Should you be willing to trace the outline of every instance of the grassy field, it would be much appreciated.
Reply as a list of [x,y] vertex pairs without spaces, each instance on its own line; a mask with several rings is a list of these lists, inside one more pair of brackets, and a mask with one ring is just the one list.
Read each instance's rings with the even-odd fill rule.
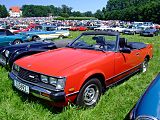
[[[36,98],[32,97],[31,98],[25,95],[20,92],[18,92],[12,88],[12,84],[11,80],[8,79],[8,73],[4,68],[0,67],[0,120],[123,120],[125,116],[128,112],[134,105],[146,88],[155,77],[160,71],[160,36],[152,37],[144,37],[137,35],[124,35],[126,36],[122,36],[133,41],[139,41],[147,43],[152,43],[154,47],[154,55],[153,59],[149,62],[149,67],[146,73],[143,73],[137,74],[133,76],[123,83],[113,87],[106,91],[104,95],[101,98],[98,104],[94,108],[90,109],[82,110],[84,109],[78,109],[74,106],[70,106],[66,107],[62,110],[53,107],[48,105],[46,101],[42,101]],[[81,33],[79,32],[71,32],[71,39],[79,35]]]

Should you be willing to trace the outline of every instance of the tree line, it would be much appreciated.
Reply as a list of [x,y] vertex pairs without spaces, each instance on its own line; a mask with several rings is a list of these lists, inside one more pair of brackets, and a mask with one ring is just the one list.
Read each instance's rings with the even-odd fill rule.
[[23,5],[22,7],[22,11],[23,17],[46,17],[51,15],[53,16],[57,16],[66,17],[66,18],[70,16],[77,17],[92,17],[95,15],[90,11],[89,11],[82,13],[78,11],[73,11],[72,13],[72,8],[65,5],[63,5],[60,7],[56,7],[53,5],[48,6],[36,5]]
[[97,10],[97,11],[98,12],[94,13],[98,15],[96,16],[98,19],[109,20],[115,20],[132,21],[151,21],[156,23],[160,23],[160,1],[158,0],[110,0],[106,3],[108,4],[101,10]]
[[[101,20],[114,20],[133,21],[151,21],[156,23],[160,23],[160,0],[108,0],[107,4],[102,10],[98,9],[95,13],[90,12],[92,11],[83,12],[83,13],[79,11],[72,11],[72,8],[68,6],[64,5],[63,5],[60,7],[56,7],[53,5],[46,6],[40,5],[23,5],[22,8],[22,13],[23,17],[46,17],[51,15],[54,16],[59,16],[67,18],[71,16],[76,17],[95,17]],[[1,18],[9,16],[6,8],[4,5],[0,5],[0,16]]]

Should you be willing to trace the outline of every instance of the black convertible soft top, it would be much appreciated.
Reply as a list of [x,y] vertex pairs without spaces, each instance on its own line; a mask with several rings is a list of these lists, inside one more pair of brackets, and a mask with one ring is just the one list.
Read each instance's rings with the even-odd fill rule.
[[133,49],[141,49],[146,47],[147,45],[145,43],[139,42],[128,42],[127,45],[131,47]]
[[107,31],[91,31],[87,32],[83,32],[82,35],[106,35],[115,36],[119,35],[119,32]]

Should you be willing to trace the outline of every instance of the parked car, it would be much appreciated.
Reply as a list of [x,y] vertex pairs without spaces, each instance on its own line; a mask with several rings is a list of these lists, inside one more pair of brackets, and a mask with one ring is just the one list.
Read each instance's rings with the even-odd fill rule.
[[89,29],[87,27],[83,26],[75,26],[68,29],[71,31],[87,31]]
[[99,100],[102,93],[105,88],[110,86],[141,70],[141,71],[145,72],[147,69],[148,63],[152,56],[152,45],[136,42],[127,42],[126,38],[121,38],[118,32],[93,31],[95,32],[85,32],[83,33],[66,47],[48,51],[22,58],[14,62],[12,70],[9,74],[10,77],[13,82],[14,87],[23,92],[27,94],[31,94],[41,98],[46,99],[53,102],[54,106],[64,106],[71,102],[77,105],[87,107],[95,106]]
[[127,29],[122,26],[117,26],[112,28],[111,29],[111,30],[116,31],[122,33],[123,30],[125,29]]
[[109,27],[110,26],[101,26],[93,29],[96,31],[107,31]]
[[139,27],[129,26],[129,27],[123,30],[122,31],[123,35],[124,34],[132,35],[140,33],[142,30],[143,29]]
[[147,28],[140,33],[141,36],[153,36],[151,37],[156,36],[159,34],[159,30],[156,29],[152,27],[153,28]]
[[0,47],[11,45],[15,44],[19,44],[25,42],[31,41],[31,36],[27,35],[22,35],[18,34],[14,35],[13,33],[6,29],[0,29]]
[[36,26],[35,29],[34,29],[30,31],[21,33],[22,34],[26,34],[32,36],[32,40],[35,40],[44,39],[42,40],[46,39],[44,40],[50,39],[48,40],[52,39],[59,38],[61,39],[65,37],[68,37],[70,34],[68,30],[57,30],[57,27],[55,26],[47,25],[44,25],[40,26]]
[[26,27],[21,26],[17,26],[21,28],[17,28],[15,25],[15,30],[13,27],[10,31],[16,34],[21,32],[25,32],[29,31],[39,25],[35,24],[29,24],[31,25],[26,25]]
[[129,113],[126,117],[125,119],[127,120],[131,119],[129,120],[159,120],[160,118],[159,103],[160,99],[159,97],[160,89],[159,85],[160,87],[160,72],[157,76],[152,82],[141,97],[140,98],[136,104]]
[[39,41],[28,42],[20,44],[13,45],[4,47],[0,49],[0,64],[10,70],[11,70],[14,60],[15,62],[18,59],[23,58],[21,57],[27,56],[38,53],[59,48],[64,47],[70,42],[72,41],[70,40],[59,40],[52,42],[54,41],[42,40],[43,41],[37,40]]

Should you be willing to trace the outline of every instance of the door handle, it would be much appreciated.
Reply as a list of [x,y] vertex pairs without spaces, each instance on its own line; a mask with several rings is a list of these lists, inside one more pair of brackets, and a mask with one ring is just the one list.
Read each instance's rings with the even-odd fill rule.
[[138,57],[140,53],[136,53],[136,54]]

